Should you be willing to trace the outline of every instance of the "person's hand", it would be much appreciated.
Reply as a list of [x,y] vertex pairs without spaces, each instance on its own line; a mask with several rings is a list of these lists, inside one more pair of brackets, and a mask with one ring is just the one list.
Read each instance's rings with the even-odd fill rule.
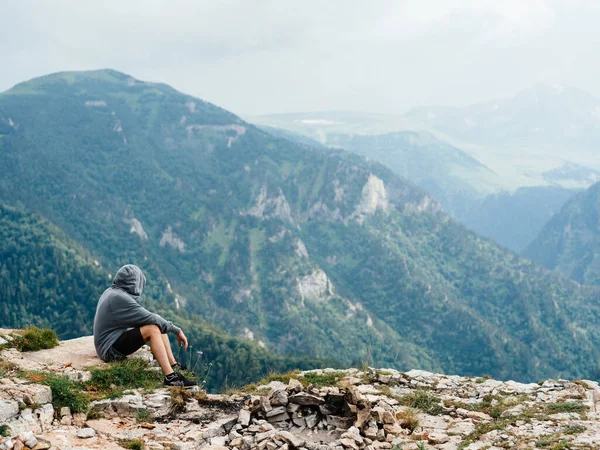
[[188,345],[188,341],[187,338],[183,332],[184,331],[180,331],[180,332],[177,336],[177,342],[179,347],[184,346],[184,351],[187,350]]

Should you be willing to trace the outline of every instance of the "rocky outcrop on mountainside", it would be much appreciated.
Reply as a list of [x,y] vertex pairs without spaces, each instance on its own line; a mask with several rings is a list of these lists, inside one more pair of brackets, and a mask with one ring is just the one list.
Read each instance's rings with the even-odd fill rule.
[[[403,372],[368,368],[343,370],[323,369],[271,376],[262,383],[252,384],[232,394],[217,395],[173,389],[129,389],[116,398],[103,398],[91,402],[87,413],[72,413],[68,407],[58,407],[49,387],[35,382],[36,378],[13,372],[0,381],[0,429],[6,437],[0,439],[1,450],[90,448],[114,449],[136,445],[154,450],[229,449],[291,450],[466,449],[470,450],[511,448],[600,449],[600,386],[594,381],[549,380],[531,384],[436,374],[418,370]],[[63,360],[71,358],[68,341],[55,349],[31,353],[24,357],[13,349],[1,350],[0,356],[5,364],[22,364],[26,370],[46,364],[44,370],[76,380],[89,379],[87,370],[94,361],[91,355],[87,361],[83,356],[91,343],[88,337],[77,341],[77,364]],[[149,352],[143,349],[135,356],[148,358]],[[43,356],[52,351],[52,362]]]

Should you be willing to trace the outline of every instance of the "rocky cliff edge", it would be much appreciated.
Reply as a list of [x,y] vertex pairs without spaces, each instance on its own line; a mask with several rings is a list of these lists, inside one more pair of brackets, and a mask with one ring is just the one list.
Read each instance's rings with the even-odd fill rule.
[[[530,384],[437,374],[416,370],[404,373],[395,370],[370,368],[341,370],[323,369],[285,374],[271,374],[263,381],[226,394],[211,394],[173,389],[129,389],[103,397],[87,381],[91,379],[90,369],[108,367],[95,357],[91,336],[63,342],[54,349],[23,353],[7,347],[0,351],[0,424],[0,450],[84,449],[215,450],[235,449],[284,450],[470,449],[600,449],[600,387],[597,382],[588,380],[550,380]],[[40,381],[50,376],[76,381],[87,388],[90,401],[82,412],[74,412],[67,406],[60,406],[64,393]],[[151,361],[152,357],[148,350],[143,349],[133,356]],[[9,342],[11,330],[0,330],[0,337]]]

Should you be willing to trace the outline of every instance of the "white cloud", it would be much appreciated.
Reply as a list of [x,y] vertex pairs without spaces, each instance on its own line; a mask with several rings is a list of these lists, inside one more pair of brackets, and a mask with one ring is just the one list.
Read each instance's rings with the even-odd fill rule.
[[326,109],[345,109],[399,112],[419,103],[464,103],[507,95],[542,80],[578,85],[592,91],[597,88],[594,42],[600,40],[598,3],[590,0],[398,0],[301,0],[105,0],[101,1],[57,0],[52,2],[6,0],[0,3],[0,48],[4,69],[0,74],[0,90],[21,80],[53,71],[111,67],[141,78],[165,82],[233,110],[248,113]]

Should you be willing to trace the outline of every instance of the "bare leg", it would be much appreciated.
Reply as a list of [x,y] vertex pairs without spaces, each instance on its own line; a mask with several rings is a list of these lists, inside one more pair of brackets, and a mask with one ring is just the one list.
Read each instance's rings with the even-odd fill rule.
[[167,334],[162,334],[161,336],[165,347],[170,364],[172,365],[176,363],[176,361],[174,357],[169,339]]
[[159,364],[165,376],[170,375],[173,371],[169,362],[168,354],[159,328],[155,325],[146,325],[139,328],[145,341],[150,343],[151,350],[155,358]]

